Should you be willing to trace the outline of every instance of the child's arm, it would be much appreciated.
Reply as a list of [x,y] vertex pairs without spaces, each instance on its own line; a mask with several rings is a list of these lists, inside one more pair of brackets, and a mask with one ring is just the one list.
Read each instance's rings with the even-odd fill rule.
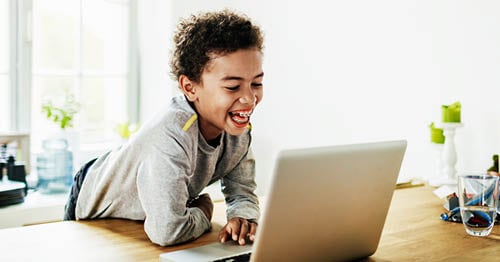
[[254,221],[258,221],[260,214],[258,198],[255,193],[256,186],[255,179],[255,161],[250,148],[248,152],[242,160],[229,174],[222,178],[221,183],[227,206],[226,214],[228,219],[228,224],[220,231],[219,239],[223,242],[230,238],[238,241],[242,244],[245,244],[245,240],[248,235],[250,241],[253,241],[257,225]]
[[196,145],[191,142],[190,137],[186,134],[174,134],[169,128],[166,133],[160,133],[158,137],[150,136],[150,141],[159,141],[146,149],[142,151],[142,164],[138,171],[137,181],[138,195],[145,214],[144,229],[151,241],[162,246],[172,245],[196,239],[211,228],[209,217],[202,210],[203,205],[198,207],[188,206],[190,195],[188,186],[192,178],[194,156],[188,153],[195,151]]

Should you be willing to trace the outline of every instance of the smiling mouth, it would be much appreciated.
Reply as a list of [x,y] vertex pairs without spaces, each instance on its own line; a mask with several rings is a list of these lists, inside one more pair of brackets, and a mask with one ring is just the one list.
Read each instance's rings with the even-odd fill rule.
[[237,111],[229,112],[230,118],[236,123],[240,125],[247,124],[253,111],[254,110],[240,110],[242,111]]

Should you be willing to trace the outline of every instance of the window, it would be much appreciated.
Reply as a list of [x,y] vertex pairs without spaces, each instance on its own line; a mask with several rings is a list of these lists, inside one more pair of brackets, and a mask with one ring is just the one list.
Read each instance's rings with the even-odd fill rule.
[[9,1],[4,0],[0,0],[0,39],[5,39],[1,45],[0,43],[0,110],[2,116],[0,119],[0,132],[5,131],[10,129],[10,113],[11,115],[10,106],[10,84],[11,86],[10,77],[10,64],[11,58],[9,54],[10,44],[10,26],[9,5]]
[[133,123],[139,120],[139,103],[137,33],[137,0],[0,0],[0,132],[29,132],[31,136],[31,147],[33,155],[41,151],[41,140],[58,131],[55,125],[46,119],[42,112],[42,102],[51,100],[55,105],[61,103],[67,94],[71,94],[80,105],[72,130],[78,134],[80,147],[75,156],[76,165],[79,164],[78,153],[101,151],[109,148],[119,136],[113,131],[117,124],[126,121]]
[[55,104],[63,104],[66,95],[72,95],[79,105],[79,110],[75,117],[74,128],[80,131],[80,144],[94,143],[99,144],[111,140],[116,134],[112,131],[118,123],[131,120],[128,107],[137,96],[130,87],[134,72],[134,67],[129,66],[134,54],[131,38],[131,15],[130,1],[124,0],[35,0],[33,4],[33,39],[32,54],[33,60],[31,126],[35,129],[50,133],[55,127],[45,118],[41,111],[41,104],[46,101],[51,101]]

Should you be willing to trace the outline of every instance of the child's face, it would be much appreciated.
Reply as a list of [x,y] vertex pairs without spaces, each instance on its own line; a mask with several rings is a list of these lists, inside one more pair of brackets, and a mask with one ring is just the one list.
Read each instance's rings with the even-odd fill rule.
[[199,115],[199,120],[201,132],[207,141],[214,139],[220,135],[223,130],[232,135],[239,135],[243,133],[247,127],[252,113],[257,105],[261,100],[263,96],[263,84],[262,55],[259,51],[251,49],[252,50],[241,50],[221,56],[217,56],[208,63],[201,75],[201,80],[199,84],[193,83],[194,97],[189,98],[194,104]]

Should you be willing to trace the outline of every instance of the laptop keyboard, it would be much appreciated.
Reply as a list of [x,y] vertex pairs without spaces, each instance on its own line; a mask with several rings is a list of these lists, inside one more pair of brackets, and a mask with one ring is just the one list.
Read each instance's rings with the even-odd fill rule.
[[250,261],[251,252],[246,252],[248,253],[244,253],[233,256],[220,259],[212,261],[213,262],[246,262]]

